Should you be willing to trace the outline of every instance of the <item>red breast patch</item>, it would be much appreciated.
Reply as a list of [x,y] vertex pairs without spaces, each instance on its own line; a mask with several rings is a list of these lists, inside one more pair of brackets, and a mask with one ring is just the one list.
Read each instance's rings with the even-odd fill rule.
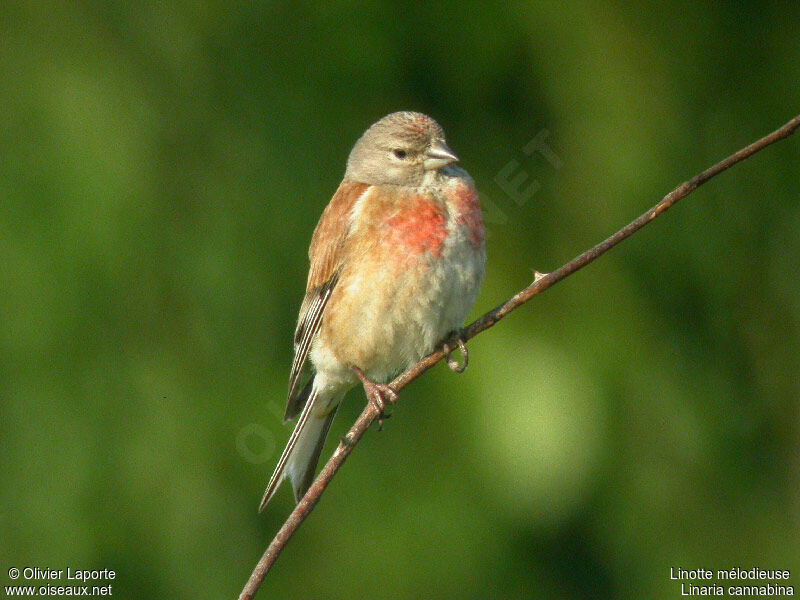
[[411,203],[385,221],[389,231],[389,242],[402,252],[410,254],[419,254],[427,252],[436,257],[440,256],[447,233],[445,225],[445,214],[443,209],[420,196],[416,196]]

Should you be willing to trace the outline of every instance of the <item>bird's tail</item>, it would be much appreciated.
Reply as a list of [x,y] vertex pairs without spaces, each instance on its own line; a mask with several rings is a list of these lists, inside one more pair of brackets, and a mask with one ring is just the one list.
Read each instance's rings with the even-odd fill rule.
[[316,467],[329,429],[338,407],[338,401],[325,416],[318,416],[313,409],[319,404],[327,404],[327,402],[319,403],[319,388],[312,386],[297,423],[281,456],[269,482],[259,508],[259,512],[263,510],[287,474],[291,481],[296,502],[300,500],[313,482]]

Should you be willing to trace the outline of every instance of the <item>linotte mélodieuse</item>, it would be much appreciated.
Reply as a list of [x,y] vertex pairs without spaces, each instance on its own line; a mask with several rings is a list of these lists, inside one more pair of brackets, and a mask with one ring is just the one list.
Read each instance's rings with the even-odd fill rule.
[[[733,581],[740,580],[788,580],[791,574],[789,570],[769,570],[757,568],[752,568],[748,570],[736,567],[729,569],[716,571],[716,579]],[[702,568],[688,570],[674,567],[670,569],[670,579],[679,580],[711,580],[714,576],[714,571]]]
[[[778,580],[782,581],[790,579],[790,570],[770,570],[754,568],[747,570],[736,568],[725,570],[716,570],[716,576],[717,582],[704,585],[681,584],[681,596],[749,596],[794,596],[794,588],[790,585],[779,585],[771,582]],[[714,572],[707,569],[693,569],[689,570],[670,568],[670,579],[677,580],[711,580],[714,576]],[[730,585],[726,588],[718,582],[742,581],[753,580],[753,585]]]

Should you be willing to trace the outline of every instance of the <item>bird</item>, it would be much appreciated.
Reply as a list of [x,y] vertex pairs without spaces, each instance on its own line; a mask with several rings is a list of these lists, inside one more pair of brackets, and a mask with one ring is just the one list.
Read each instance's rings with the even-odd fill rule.
[[[442,127],[432,118],[419,112],[403,111],[388,114],[370,126],[350,150],[343,179],[316,225],[309,249],[309,273],[294,338],[294,351],[284,423],[300,415],[274,470],[258,510],[262,512],[284,479],[289,477],[297,503],[311,485],[328,430],[345,393],[361,382],[367,396],[382,416],[387,397],[396,401],[396,394],[386,382],[455,335],[466,364],[466,350],[460,330],[476,299],[484,274],[486,260],[483,223],[478,195],[472,178],[456,163],[459,159],[447,145]],[[308,381],[301,386],[306,371],[311,371]]]

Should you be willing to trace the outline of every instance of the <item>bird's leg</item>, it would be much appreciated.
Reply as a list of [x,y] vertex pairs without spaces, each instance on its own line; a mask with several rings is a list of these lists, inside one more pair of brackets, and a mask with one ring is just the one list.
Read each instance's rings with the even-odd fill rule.
[[[464,372],[468,365],[468,351],[461,331],[455,331],[443,345],[446,361],[449,368],[454,372],[459,374]],[[463,363],[460,365],[451,355],[457,346],[463,357]]]
[[384,419],[390,416],[385,414],[387,401],[393,405],[398,399],[398,395],[389,385],[374,382],[367,378],[363,371],[357,367],[353,366],[351,368],[360,380],[363,386],[369,402],[375,407],[378,412],[378,420],[379,430],[382,428]]

